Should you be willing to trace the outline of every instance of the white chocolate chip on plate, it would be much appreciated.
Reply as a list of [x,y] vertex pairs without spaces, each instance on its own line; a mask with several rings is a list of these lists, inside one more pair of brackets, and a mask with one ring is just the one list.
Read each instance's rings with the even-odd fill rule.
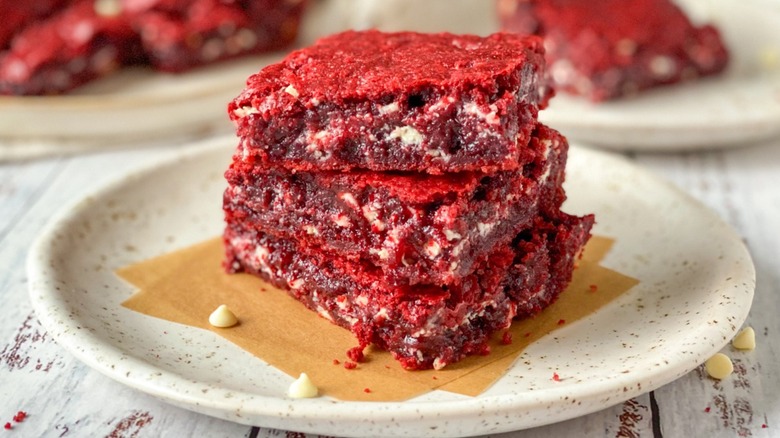
[[734,369],[731,359],[723,353],[717,353],[705,362],[705,368],[710,377],[721,380],[731,375]]
[[292,398],[312,398],[318,396],[318,389],[311,380],[306,373],[301,373],[298,379],[291,384],[288,390],[288,396]]

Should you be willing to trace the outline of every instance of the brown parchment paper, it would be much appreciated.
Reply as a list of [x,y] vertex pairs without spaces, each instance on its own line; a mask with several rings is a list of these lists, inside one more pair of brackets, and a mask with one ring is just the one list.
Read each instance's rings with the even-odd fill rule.
[[[312,312],[280,290],[251,275],[243,274],[227,275],[222,268],[223,247],[221,239],[217,238],[171,253],[119,269],[117,274],[138,288],[137,292],[122,304],[126,308],[158,318],[215,332],[294,378],[305,371],[320,389],[320,393],[342,400],[379,401],[401,401],[437,388],[470,396],[478,395],[504,374],[526,346],[558,328],[591,314],[637,284],[637,280],[601,266],[597,263],[607,254],[613,243],[610,239],[594,236],[587,245],[569,286],[555,303],[533,318],[515,322],[509,330],[513,341],[507,345],[499,341],[504,333],[498,333],[491,344],[491,355],[473,356],[440,370],[406,371],[386,352],[367,349],[365,360],[352,370],[344,368],[347,350],[357,345],[351,333]],[[221,304],[225,304],[240,318],[238,326],[222,329],[209,326],[208,315]]]

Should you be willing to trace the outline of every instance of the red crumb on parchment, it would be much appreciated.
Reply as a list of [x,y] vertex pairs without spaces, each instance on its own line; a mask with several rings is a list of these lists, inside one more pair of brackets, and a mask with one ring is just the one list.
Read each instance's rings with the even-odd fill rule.
[[509,331],[505,331],[502,336],[501,343],[504,345],[508,345],[512,344],[512,335]]
[[565,319],[560,319],[557,324],[560,325],[564,325],[566,323]]
[[589,288],[590,292],[596,292],[598,290],[598,286],[596,284],[592,284],[588,286],[590,287]]
[[359,346],[351,348],[347,351],[346,355],[353,361],[358,363],[362,362],[364,358],[363,349],[363,348]]
[[13,420],[18,423],[24,421],[28,414],[24,411],[19,411],[14,415]]
[[557,372],[554,372],[552,378],[553,381],[560,382],[560,377]]
[[349,361],[345,361],[343,366],[344,366],[345,369],[352,370],[356,368],[357,367],[357,363]]
[[333,365],[339,365],[340,363],[341,362],[337,359],[333,359]]
[[371,393],[372,392],[370,388],[366,387],[367,388],[364,388],[363,392],[367,393]]

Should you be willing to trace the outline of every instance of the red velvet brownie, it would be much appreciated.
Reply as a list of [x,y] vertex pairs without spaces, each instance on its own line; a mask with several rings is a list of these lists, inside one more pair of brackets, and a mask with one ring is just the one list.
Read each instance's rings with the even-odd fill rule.
[[[203,64],[247,54],[277,49],[289,44],[295,38],[304,0],[247,0],[227,2],[220,0],[33,0],[9,6],[8,15],[23,26],[19,29],[5,27],[6,23],[0,24],[1,35],[14,36],[6,50],[0,49],[0,94],[51,94],[66,91],[97,77],[103,76],[123,65],[144,63],[163,71],[179,72]],[[64,6],[63,10],[56,10],[55,6]]]
[[525,34],[537,34],[544,37],[549,69],[555,88],[586,97],[594,101],[601,101],[635,93],[640,90],[719,72],[724,69],[728,61],[728,54],[716,28],[710,25],[698,27],[693,25],[682,10],[668,0],[499,0],[498,9],[505,30]]
[[498,33],[486,38],[445,34],[350,32],[322,40],[249,78],[247,89],[228,106],[240,139],[226,178],[229,186],[224,193],[226,268],[262,276],[329,320],[353,331],[361,348],[369,344],[389,350],[407,369],[440,368],[471,354],[486,353],[489,335],[508,326],[514,317],[533,315],[553,301],[570,280],[574,259],[589,236],[594,217],[572,217],[559,211],[565,196],[562,186],[568,146],[564,137],[535,120],[550,95],[544,80],[544,61],[540,38]]
[[144,50],[151,64],[158,70],[177,72],[207,63],[250,53],[255,53],[283,48],[295,39],[304,2],[300,0],[252,0],[234,1],[212,0],[158,0],[152,3],[140,1],[127,2],[126,15],[140,36]]
[[104,16],[97,13],[91,1],[81,1],[71,5],[62,12],[27,27],[15,37],[9,51],[0,57],[0,94],[52,94],[71,89],[79,85],[117,70],[121,65],[138,62],[141,58],[140,48],[129,23],[114,16]]
[[296,172],[248,166],[242,161],[234,161],[226,173],[229,187],[225,192],[224,207],[227,223],[241,222],[247,226],[293,240],[302,245],[320,247],[332,254],[354,260],[362,258],[381,268],[389,283],[416,283],[452,284],[472,272],[477,262],[482,260],[498,246],[507,245],[516,234],[530,225],[539,212],[550,213],[558,210],[565,196],[561,187],[565,167],[567,142],[559,133],[540,125],[528,145],[539,157],[539,163],[531,163],[520,169],[489,174],[474,172],[440,175],[428,175],[420,173],[334,172]]
[[0,0],[0,9],[3,15],[3,21],[0,25],[0,51],[5,50],[9,45],[14,34],[20,29],[25,27],[29,24],[46,17],[50,15],[60,8],[74,1],[75,0],[29,0],[25,1],[15,0]]
[[241,141],[242,160],[294,170],[309,171],[366,169],[376,171],[416,171],[434,174],[461,171],[490,171],[513,169],[534,159],[526,147],[539,108],[545,106],[549,95],[544,78],[543,48],[540,38],[498,33],[486,38],[446,34],[390,33],[349,31],[319,40],[315,45],[292,53],[281,62],[267,67],[247,80],[247,87],[228,107]]
[[361,348],[371,344],[387,350],[407,369],[441,368],[472,354],[483,354],[489,351],[487,343],[491,334],[508,327],[517,314],[527,316],[536,313],[555,299],[570,281],[574,260],[587,239],[593,220],[592,216],[578,218],[561,213],[551,218],[536,217],[534,230],[518,234],[510,245],[497,247],[478,268],[455,285],[445,286],[430,285],[392,286],[386,282],[383,275],[370,263],[350,261],[297,245],[294,241],[283,239],[237,222],[229,224],[224,235],[227,251],[227,265],[231,271],[246,271],[260,276],[277,286],[288,290],[291,295],[325,318],[352,331],[358,340]]

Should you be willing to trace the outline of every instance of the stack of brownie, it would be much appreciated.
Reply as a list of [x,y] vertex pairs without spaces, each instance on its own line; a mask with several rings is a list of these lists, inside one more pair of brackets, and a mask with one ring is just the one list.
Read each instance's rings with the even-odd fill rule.
[[228,107],[240,141],[227,174],[228,187],[224,194],[226,266],[230,272],[246,271],[263,277],[330,321],[353,331],[361,349],[370,344],[389,351],[406,369],[440,368],[472,354],[487,354],[490,335],[509,326],[513,318],[532,315],[551,303],[571,279],[574,260],[588,238],[594,218],[569,216],[559,210],[565,196],[562,187],[568,145],[564,136],[536,122],[538,110],[545,106],[550,94],[544,80],[544,56],[541,39],[500,33],[485,38],[447,34],[388,33],[348,31],[319,41],[250,77],[245,90]]

